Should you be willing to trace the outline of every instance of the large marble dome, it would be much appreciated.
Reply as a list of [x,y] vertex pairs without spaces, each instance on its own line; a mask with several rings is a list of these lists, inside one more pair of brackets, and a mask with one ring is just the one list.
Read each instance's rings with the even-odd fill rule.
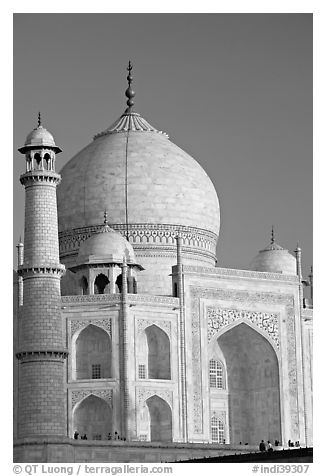
[[80,243],[101,227],[104,209],[106,209],[110,226],[124,235],[132,243],[138,262],[146,269],[140,274],[139,292],[162,294],[171,294],[170,275],[172,265],[176,263],[176,235],[181,234],[183,238],[185,264],[214,266],[220,222],[219,203],[215,189],[209,177],[196,160],[170,141],[167,135],[151,126],[146,120],[129,108],[112,126],[95,136],[93,141],[71,159],[61,170],[62,181],[58,189],[58,213],[61,261],[65,263],[67,268],[74,265]]

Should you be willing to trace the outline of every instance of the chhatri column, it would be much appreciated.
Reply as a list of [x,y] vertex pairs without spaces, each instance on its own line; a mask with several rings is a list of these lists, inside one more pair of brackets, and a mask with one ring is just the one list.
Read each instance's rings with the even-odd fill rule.
[[59,256],[56,188],[60,181],[60,175],[55,172],[55,155],[62,151],[55,143],[53,137],[41,124],[40,115],[38,125],[27,137],[24,147],[18,149],[26,158],[26,173],[21,175],[20,180],[25,189],[25,220],[24,243],[24,261],[19,267],[19,273],[23,280],[23,303],[20,314],[19,331],[19,348],[16,355],[19,361],[19,386],[18,437],[47,436],[67,436],[64,391],[64,363],[67,353],[63,340],[63,325],[61,311],[60,279],[64,272],[64,267],[59,261]]

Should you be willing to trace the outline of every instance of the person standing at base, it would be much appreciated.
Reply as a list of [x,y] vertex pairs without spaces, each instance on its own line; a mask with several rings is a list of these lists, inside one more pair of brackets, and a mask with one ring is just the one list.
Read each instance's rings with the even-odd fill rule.
[[265,440],[261,440],[260,444],[259,445],[259,450],[262,452],[266,451],[266,445],[264,441]]

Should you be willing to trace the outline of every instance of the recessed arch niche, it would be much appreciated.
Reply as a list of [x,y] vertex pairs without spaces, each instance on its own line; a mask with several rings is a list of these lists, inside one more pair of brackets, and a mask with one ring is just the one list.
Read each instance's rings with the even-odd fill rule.
[[171,409],[168,403],[161,398],[155,395],[145,400],[149,411],[150,419],[150,441],[159,441],[172,442],[172,414]]
[[77,404],[73,413],[73,431],[77,431],[80,436],[87,434],[87,440],[106,440],[109,433],[112,433],[112,409],[103,399],[94,395],[90,395]]
[[279,374],[278,358],[274,349],[268,340],[250,326],[244,323],[240,323],[219,336],[217,341],[224,356],[227,369],[229,399],[230,443],[246,442],[250,444],[258,444],[262,439],[272,441],[277,440],[281,441],[281,420]]
[[92,324],[90,324],[82,330],[77,337],[75,343],[75,372],[73,372],[73,378],[78,379],[111,378],[111,364],[112,348],[111,339],[107,332],[99,327]]
[[154,324],[145,328],[145,333],[147,338],[148,352],[148,379],[171,379],[170,350],[170,340],[167,334],[160,328]]

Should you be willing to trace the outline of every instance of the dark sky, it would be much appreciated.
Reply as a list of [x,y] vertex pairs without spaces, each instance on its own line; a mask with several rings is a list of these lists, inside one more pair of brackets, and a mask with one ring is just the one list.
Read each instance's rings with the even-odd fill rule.
[[299,242],[303,252],[304,271],[307,275],[312,259],[312,14],[214,14],[14,14],[14,243],[23,232],[24,189],[19,182],[19,175],[24,172],[24,158],[16,150],[23,145],[26,135],[36,126],[38,110],[42,112],[44,126],[52,132],[57,143],[64,151],[57,157],[57,171],[76,153],[91,141],[94,134],[108,127],[125,110],[126,68],[129,58],[134,64],[135,109],[155,127],[168,133],[171,140],[199,161],[213,181],[220,199],[221,213],[221,228],[218,249],[218,266],[245,268],[258,251],[269,243],[271,226],[275,227],[276,242],[292,251]]

